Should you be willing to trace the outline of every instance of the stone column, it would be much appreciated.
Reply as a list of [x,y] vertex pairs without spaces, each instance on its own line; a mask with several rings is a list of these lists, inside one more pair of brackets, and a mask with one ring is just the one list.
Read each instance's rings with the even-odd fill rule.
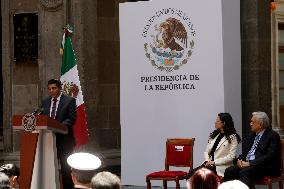
[[70,20],[74,26],[73,45],[77,62],[79,74],[84,100],[86,106],[87,122],[88,129],[90,134],[88,146],[85,150],[98,152],[100,149],[97,141],[100,136],[97,136],[95,131],[96,127],[97,113],[98,96],[99,92],[98,87],[98,52],[97,43],[98,39],[97,34],[98,29],[97,18],[97,0],[71,0],[71,16]]
[[12,78],[11,51],[10,31],[11,29],[10,20],[11,22],[10,13],[10,1],[8,0],[3,0],[1,1],[2,35],[2,63],[3,85],[3,107],[5,107],[3,110],[3,132],[4,134],[3,139],[4,151],[8,152],[12,152],[13,146],[12,139],[13,141],[11,125],[12,107]]
[[273,129],[277,131],[278,133],[282,135],[282,139],[284,134],[283,132],[283,128],[281,128],[280,119],[281,114],[280,111],[280,103],[279,82],[279,66],[278,37],[278,22],[283,23],[284,19],[284,13],[283,15],[284,9],[284,2],[278,1],[276,1],[276,9],[272,11],[271,12],[271,58],[272,66],[271,64],[272,74],[272,125]]
[[[39,7],[39,57],[38,62],[39,82],[39,92],[38,90],[39,95],[38,99],[40,105],[43,98],[48,95],[47,88],[47,80],[54,78],[60,78],[61,55],[59,54],[59,50],[61,46],[62,37],[63,33],[63,27],[66,26],[66,0],[63,0],[61,6],[56,8],[47,8],[41,4]],[[49,4],[52,7],[52,3]]]
[[[249,124],[252,112],[257,111],[265,111],[271,119],[271,109],[272,105],[271,92],[271,36],[270,5],[270,1],[248,0],[241,0],[241,37],[242,59],[242,106],[243,128],[243,138],[248,136],[250,129]],[[242,145],[246,146],[245,140]]]

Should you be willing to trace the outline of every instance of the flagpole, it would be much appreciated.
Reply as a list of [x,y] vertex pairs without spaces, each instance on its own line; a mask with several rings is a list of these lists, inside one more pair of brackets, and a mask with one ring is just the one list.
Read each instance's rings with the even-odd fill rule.
[[72,17],[72,2],[71,1],[73,0],[66,0],[66,26],[68,24],[73,25],[72,20],[73,22]]

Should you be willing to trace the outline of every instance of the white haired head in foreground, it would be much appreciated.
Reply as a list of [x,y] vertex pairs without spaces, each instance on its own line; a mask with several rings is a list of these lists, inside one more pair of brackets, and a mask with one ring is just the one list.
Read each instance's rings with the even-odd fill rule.
[[91,181],[92,189],[120,189],[120,181],[119,177],[112,173],[105,171],[102,172],[98,173],[93,177]]
[[220,185],[219,185],[218,189],[249,189],[249,187],[245,184],[242,182],[238,180],[234,180],[230,181],[224,182]]

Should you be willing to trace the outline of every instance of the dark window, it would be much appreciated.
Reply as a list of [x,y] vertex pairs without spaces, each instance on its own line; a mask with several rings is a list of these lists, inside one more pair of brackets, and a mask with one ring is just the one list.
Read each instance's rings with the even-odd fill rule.
[[19,14],[14,14],[14,60],[17,62],[25,62],[36,61],[38,57],[38,17],[37,13],[21,13]]

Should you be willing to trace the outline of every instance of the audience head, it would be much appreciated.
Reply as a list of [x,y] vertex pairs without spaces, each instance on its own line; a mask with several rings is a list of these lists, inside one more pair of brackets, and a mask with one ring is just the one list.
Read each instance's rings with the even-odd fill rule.
[[0,189],[12,189],[12,186],[11,188],[9,177],[4,173],[0,172]]
[[245,184],[242,182],[238,180],[234,180],[230,181],[224,182],[220,185],[219,185],[218,189],[249,189],[249,187]]
[[67,162],[71,168],[71,174],[73,182],[75,185],[78,184],[83,185],[89,187],[91,182],[91,180],[95,173],[97,168],[99,168],[101,164],[101,162],[99,158],[92,154],[86,153],[74,153],[67,158]]
[[19,185],[19,181],[20,173],[19,167],[18,167],[14,164],[5,164],[0,167],[0,172],[1,172],[5,174],[9,177],[11,187],[15,187]]
[[216,174],[215,174],[211,171],[205,168],[201,168],[197,170],[193,175],[187,182],[188,185],[188,189],[217,189],[219,181],[219,180]]
[[99,173],[98,173],[93,177],[91,182],[92,188],[93,189],[120,189],[120,181],[119,177],[109,172],[104,171]]

